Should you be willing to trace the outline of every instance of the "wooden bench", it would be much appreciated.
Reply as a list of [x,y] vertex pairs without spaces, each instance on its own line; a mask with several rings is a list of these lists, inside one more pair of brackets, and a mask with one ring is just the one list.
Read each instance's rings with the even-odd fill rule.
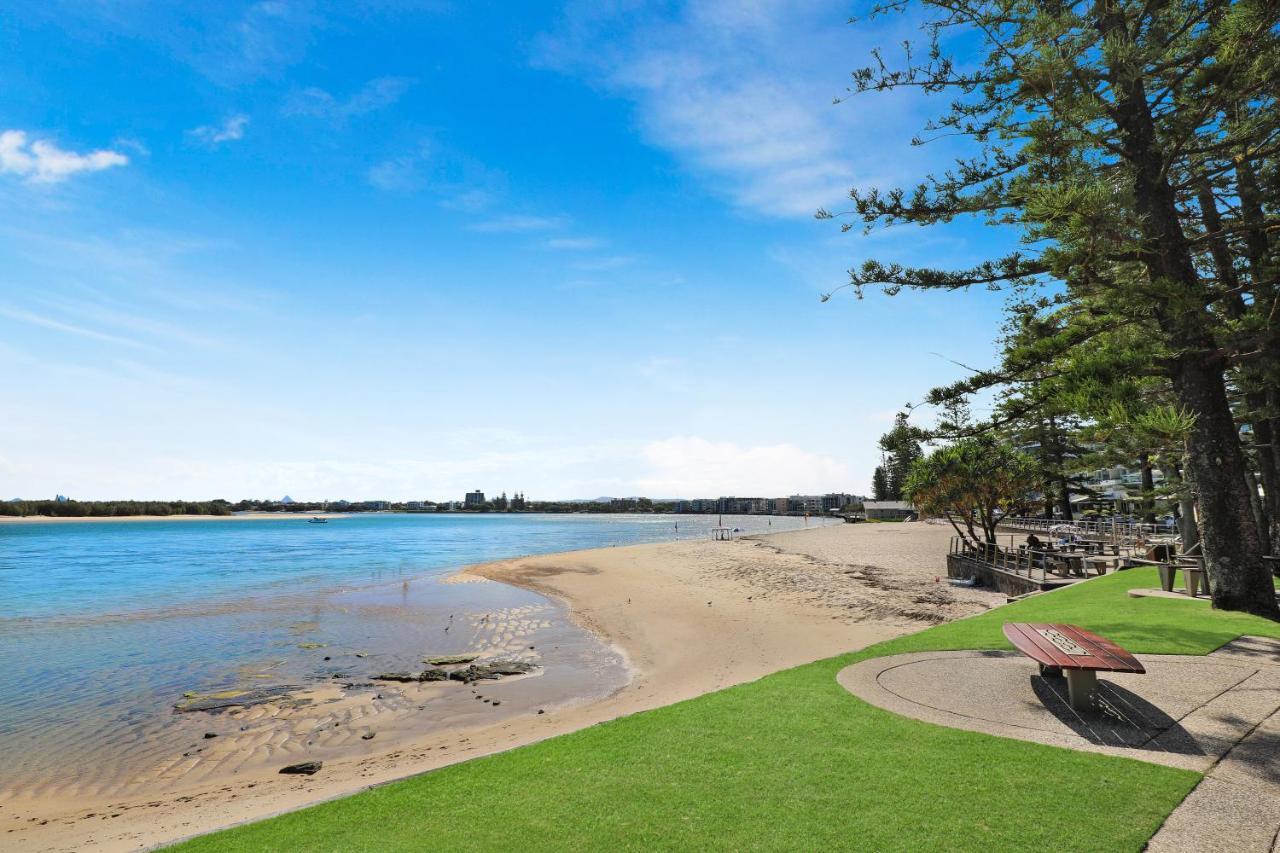
[[1132,654],[1115,644],[1077,626],[1065,624],[1004,623],[1003,633],[1017,649],[1038,662],[1041,676],[1056,677],[1066,676],[1070,706],[1077,711],[1090,710],[1093,693],[1096,689],[1098,671],[1145,674],[1145,668]]

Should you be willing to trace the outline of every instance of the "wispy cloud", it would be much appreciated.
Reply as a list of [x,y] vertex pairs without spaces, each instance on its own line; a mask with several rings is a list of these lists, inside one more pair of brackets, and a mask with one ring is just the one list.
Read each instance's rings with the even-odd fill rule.
[[770,497],[802,492],[823,492],[848,487],[850,472],[848,466],[829,457],[810,452],[791,444],[744,446],[729,442],[712,441],[697,437],[677,437],[645,444],[642,453],[650,469],[635,482],[636,488],[641,494],[697,497],[718,494],[743,494]]
[[311,43],[314,30],[323,24],[309,0],[262,0],[251,4],[238,16],[226,20],[215,5],[198,14],[206,19],[199,22],[204,30],[201,38],[183,51],[191,53],[190,62],[218,83],[233,84],[276,73],[299,61],[305,54]]
[[198,127],[188,131],[188,136],[200,144],[212,147],[231,141],[236,141],[242,139],[249,121],[248,115],[237,114],[226,118],[220,125],[207,125]]
[[595,238],[554,238],[547,240],[545,244],[547,248],[558,250],[575,251],[585,251],[598,248],[604,244],[602,240]]
[[25,131],[12,129],[0,132],[0,173],[16,175],[32,183],[57,183],[77,174],[101,171],[109,168],[127,165],[129,161],[127,156],[117,151],[102,149],[82,154],[63,149],[48,140],[40,139],[31,140]]
[[422,169],[429,160],[432,152],[429,145],[423,144],[415,151],[381,161],[368,169],[365,176],[370,184],[381,190],[405,192],[420,189],[427,181]]
[[398,101],[413,81],[407,78],[395,77],[381,77],[369,81],[358,91],[346,98],[340,99],[323,89],[316,87],[305,88],[291,96],[284,108],[285,115],[314,117],[342,123],[353,117],[363,115],[392,105]]
[[68,323],[43,315],[21,309],[0,305],[0,316],[19,322],[102,342],[139,349],[150,349],[147,345],[135,340],[99,332],[95,330]]
[[846,70],[865,55],[860,33],[843,26],[848,10],[835,0],[766,0],[747,4],[736,0],[705,0],[652,9],[631,4],[602,4],[578,0],[570,5],[559,28],[540,40],[535,63],[584,77],[607,91],[633,100],[642,130],[650,142],[672,153],[682,165],[740,206],[773,215],[805,216],[842,198],[850,186],[883,176],[878,149],[883,126],[897,127],[890,114],[902,104],[891,97],[858,103],[858,109],[832,106],[833,95],[842,94]]
[[556,229],[564,226],[567,221],[564,217],[556,216],[551,217],[527,215],[504,215],[470,225],[471,230],[481,232],[530,232]]
[[636,258],[632,256],[620,255],[589,259],[578,261],[572,265],[575,269],[592,272],[603,272],[622,268],[635,263]]

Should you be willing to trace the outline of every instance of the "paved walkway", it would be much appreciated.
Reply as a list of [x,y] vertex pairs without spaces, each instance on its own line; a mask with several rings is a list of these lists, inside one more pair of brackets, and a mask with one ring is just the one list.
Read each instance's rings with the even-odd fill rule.
[[1039,677],[1035,663],[1019,653],[995,651],[928,652],[872,659],[845,668],[837,680],[858,697],[886,710],[936,724],[1065,747],[1128,757],[1203,772],[1206,777],[1169,818],[1149,844],[1150,851],[1192,851],[1223,850],[1280,853],[1280,640],[1243,637],[1207,656],[1138,656],[1148,671],[1146,675],[1102,673],[1093,711],[1081,714],[1070,709],[1064,680]]

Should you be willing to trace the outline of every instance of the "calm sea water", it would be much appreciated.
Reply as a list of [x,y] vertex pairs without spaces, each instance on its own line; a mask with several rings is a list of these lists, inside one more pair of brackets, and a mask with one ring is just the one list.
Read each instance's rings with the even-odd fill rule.
[[[709,537],[715,516],[621,515],[434,515],[380,514],[339,517],[321,526],[298,519],[0,524],[0,792],[60,785],[59,771],[91,759],[106,783],[127,775],[127,765],[162,759],[173,724],[172,704],[186,691],[234,686],[317,682],[356,665],[384,670],[420,668],[422,654],[466,651],[475,638],[443,629],[452,617],[517,608],[540,608],[554,621],[546,643],[561,655],[544,662],[552,676],[557,668],[590,669],[601,644],[566,621],[561,608],[530,592],[498,584],[447,584],[440,581],[464,565],[509,557],[617,545]],[[748,533],[796,529],[805,519],[725,515],[724,523]]]

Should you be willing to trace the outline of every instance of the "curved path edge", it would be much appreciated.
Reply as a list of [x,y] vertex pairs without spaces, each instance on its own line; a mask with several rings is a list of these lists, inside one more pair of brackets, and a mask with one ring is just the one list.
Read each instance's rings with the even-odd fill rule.
[[[1197,685],[1203,694],[1163,718],[1167,726],[1146,739],[1139,736],[1129,745],[1109,743],[1105,715],[1071,717],[1054,679],[1039,679],[1034,662],[1016,652],[983,650],[921,652],[869,659],[843,668],[836,680],[858,698],[884,710],[937,725],[1195,770],[1206,775],[1147,844],[1147,850],[1166,852],[1228,850],[1244,853],[1280,853],[1280,641],[1244,636],[1207,656],[1138,655],[1151,673],[1180,673],[1194,685],[1198,672],[1211,673],[1222,690]],[[1139,693],[1153,682],[1106,674],[1106,698],[1123,704],[1126,697],[1159,715],[1161,703],[1147,704]],[[990,678],[997,669],[1013,690],[990,691]],[[952,672],[954,677],[941,681],[920,675]]]

